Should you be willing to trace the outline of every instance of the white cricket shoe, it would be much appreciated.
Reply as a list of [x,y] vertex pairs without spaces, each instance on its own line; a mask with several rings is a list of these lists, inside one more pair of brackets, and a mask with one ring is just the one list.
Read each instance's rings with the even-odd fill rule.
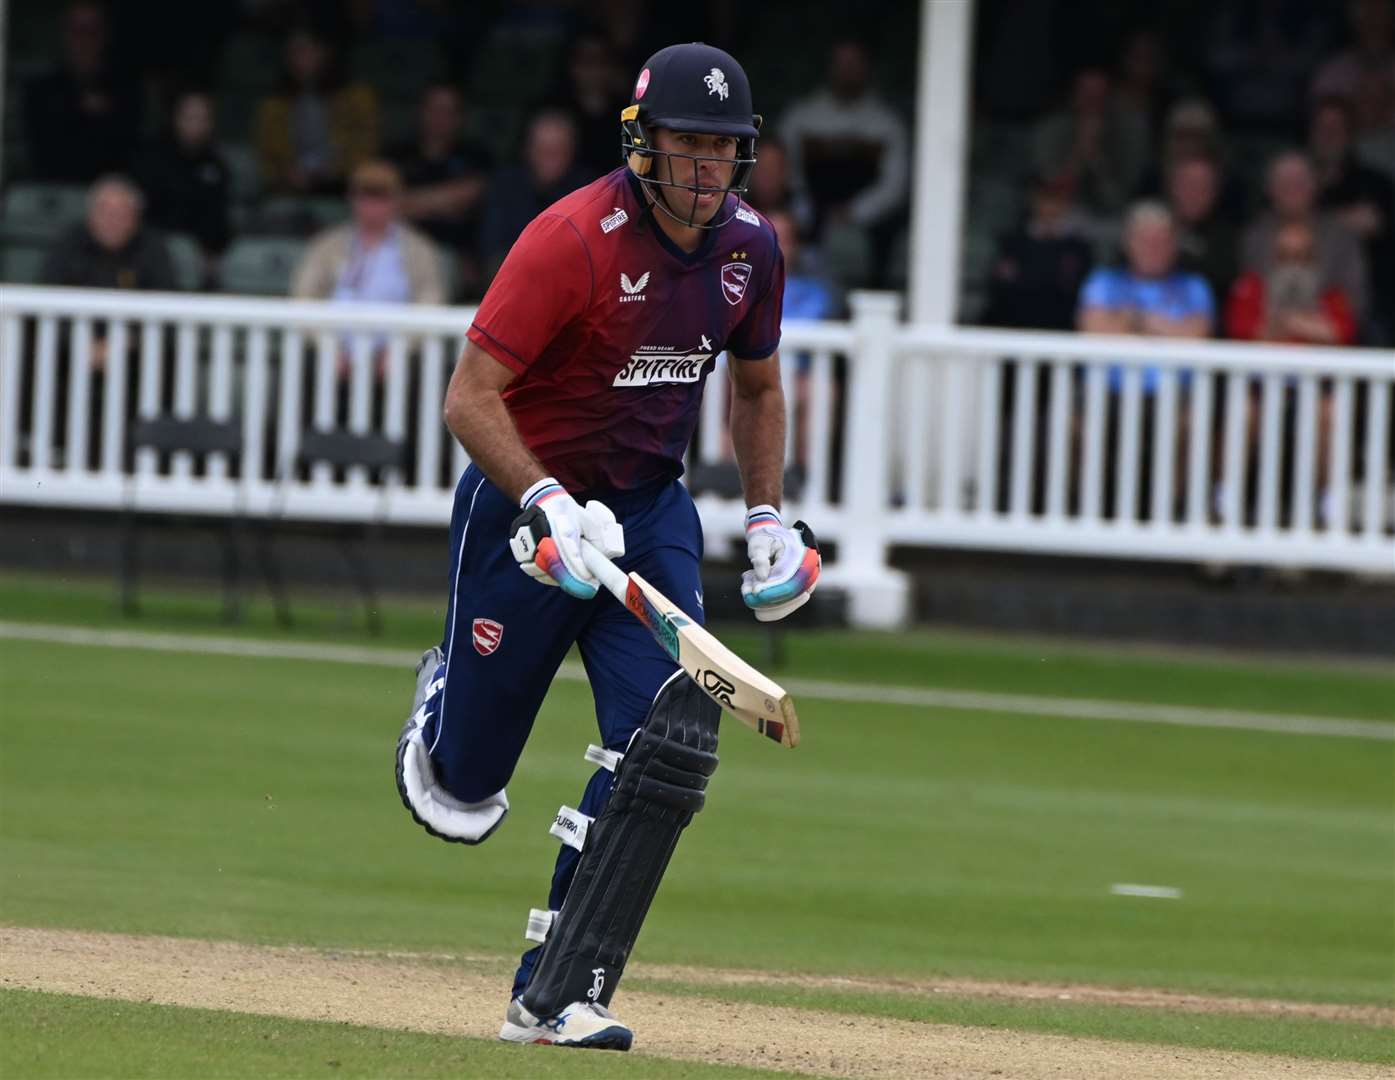
[[633,1032],[616,1018],[608,1009],[591,1002],[577,1002],[563,1010],[552,1020],[540,1020],[523,1007],[520,1000],[515,998],[510,1003],[499,1037],[504,1041],[627,1051],[632,1046]]

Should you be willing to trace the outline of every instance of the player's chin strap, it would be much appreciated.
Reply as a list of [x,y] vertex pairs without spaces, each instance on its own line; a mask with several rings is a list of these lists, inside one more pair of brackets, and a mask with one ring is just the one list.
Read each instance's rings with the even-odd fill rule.
[[637,730],[617,767],[612,794],[600,816],[587,824],[581,859],[560,913],[534,911],[530,916],[530,938],[546,937],[542,953],[520,1000],[524,1009],[545,1020],[578,1001],[608,1005],[681,833],[705,802],[705,788],[718,763],[716,752],[720,709],[680,670],[658,692],[643,726]]

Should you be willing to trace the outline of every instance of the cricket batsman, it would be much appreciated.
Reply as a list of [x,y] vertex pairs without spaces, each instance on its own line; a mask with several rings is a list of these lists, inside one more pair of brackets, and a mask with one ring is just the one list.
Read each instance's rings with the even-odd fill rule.
[[702,529],[693,501],[678,479],[714,358],[726,349],[733,388],[730,426],[747,506],[745,525],[751,569],[742,575],[742,598],[760,620],[779,619],[808,601],[820,564],[811,532],[786,528],[781,516],[785,413],[778,354],[785,267],[773,228],[741,201],[753,170],[759,125],[746,75],[732,55],[703,43],[665,47],[644,64],[620,120],[623,166],[559,201],[534,219],[515,243],[478,310],[447,391],[444,420],[472,458],[456,489],[449,541],[450,590],[442,643],[421,657],[413,706],[396,748],[397,789],[413,818],[435,837],[473,846],[493,835],[509,811],[506,789],[551,681],[568,650],[577,643],[592,687],[601,741],[584,752],[597,767],[576,807],[562,806],[550,830],[562,843],[546,907],[530,913],[526,936],[539,944],[521,957],[501,1034],[503,1040],[627,1050],[634,1034],[607,1008],[680,834],[704,803],[707,781],[715,770],[719,710],[584,565],[581,544],[591,543],[627,571],[637,571],[701,624]]

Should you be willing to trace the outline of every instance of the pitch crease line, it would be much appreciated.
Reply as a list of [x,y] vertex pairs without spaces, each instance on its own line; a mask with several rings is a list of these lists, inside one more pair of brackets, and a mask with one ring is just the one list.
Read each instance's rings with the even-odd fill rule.
[[[1395,742],[1395,724],[1335,717],[1307,716],[1101,700],[890,686],[867,686],[822,680],[793,678],[781,680],[792,695],[829,701],[1126,722],[1348,738]],[[194,637],[163,633],[7,622],[0,622],[0,639],[29,640],[53,644],[275,659],[282,659],[411,668],[419,658],[419,653],[398,649],[217,637]],[[587,681],[581,663],[565,662],[557,674],[570,681]]]

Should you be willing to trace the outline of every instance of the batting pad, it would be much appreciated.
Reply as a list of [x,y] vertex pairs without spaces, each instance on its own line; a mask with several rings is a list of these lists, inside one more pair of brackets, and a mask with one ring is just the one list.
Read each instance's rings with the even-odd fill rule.
[[589,824],[576,874],[561,911],[552,920],[541,955],[521,999],[524,1009],[547,1020],[578,1001],[608,1005],[681,833],[705,802],[705,788],[718,763],[716,752],[720,709],[681,670],[660,689],[643,727],[637,731],[617,768],[613,791],[602,813]]
[[451,842],[478,844],[488,838],[502,822],[509,809],[506,793],[502,790],[479,802],[469,803],[457,799],[439,785],[418,726],[400,740],[397,756],[397,786],[403,802],[416,821],[432,835]]

